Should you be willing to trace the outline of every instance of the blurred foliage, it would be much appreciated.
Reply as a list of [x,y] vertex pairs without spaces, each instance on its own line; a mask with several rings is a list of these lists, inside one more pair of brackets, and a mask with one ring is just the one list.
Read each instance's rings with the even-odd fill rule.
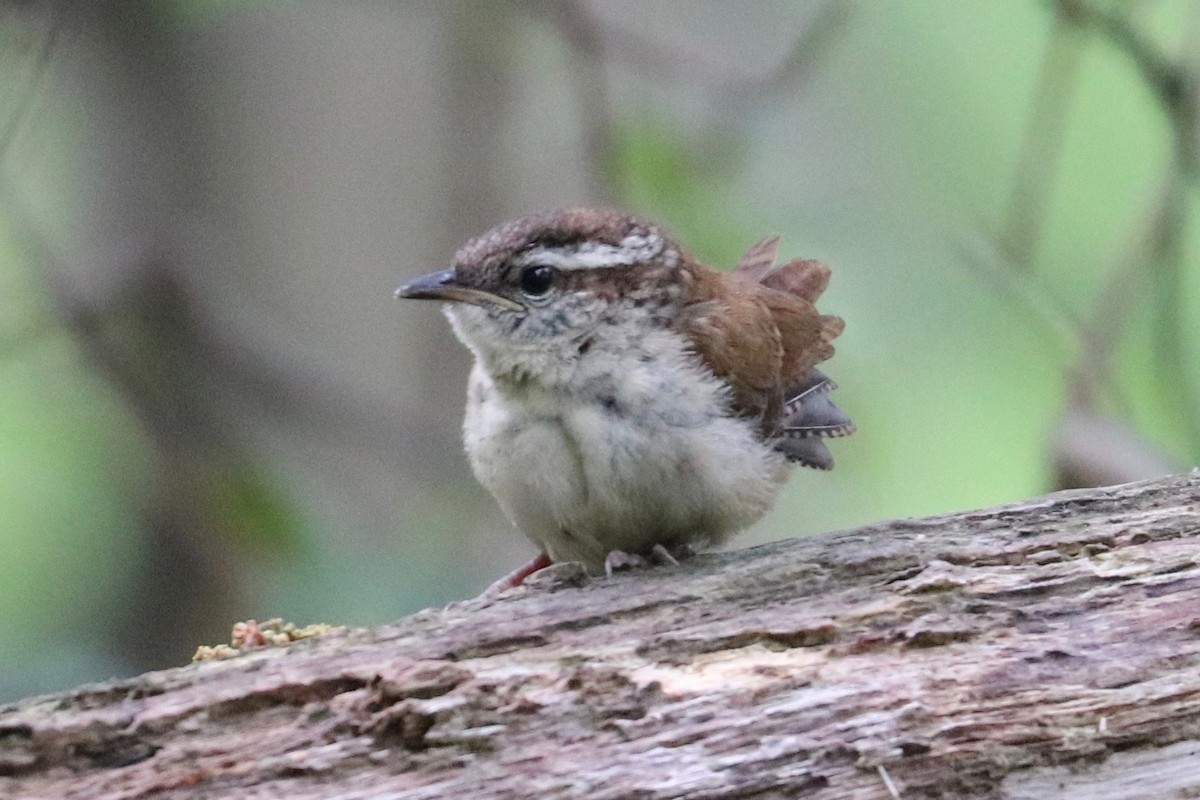
[[[744,60],[770,72],[813,16],[793,3],[508,5],[503,30],[517,40],[485,65],[500,118],[485,121],[497,149],[465,160],[490,165],[490,176],[455,176],[461,141],[444,94],[455,91],[443,28],[471,12],[487,31],[489,4],[416,4],[384,10],[370,4],[181,0],[152,4],[163,27],[133,26],[162,79],[138,98],[120,88],[140,56],[107,53],[64,16],[53,53],[42,47],[55,28],[0,6],[0,130],[14,131],[0,157],[0,699],[186,659],[191,647],[135,652],[138,637],[218,640],[223,624],[252,616],[366,625],[468,594],[531,554],[450,452],[460,395],[429,397],[427,384],[452,369],[439,355],[397,367],[367,345],[411,353],[450,334],[433,313],[403,339],[371,322],[379,315],[420,314],[382,306],[397,266],[445,258],[456,244],[426,223],[460,214],[439,191],[486,177],[513,188],[495,214],[607,199],[661,221],[702,258],[726,267],[763,235],[782,233],[782,254],[825,259],[835,270],[823,307],[849,321],[830,369],[861,432],[835,444],[836,472],[795,477],[776,511],[738,543],[1017,499],[1057,487],[1054,437],[1066,412],[1082,410],[1130,430],[1167,469],[1200,461],[1200,223],[1196,179],[1180,162],[1171,112],[1112,29],[1124,25],[1180,70],[1195,105],[1200,2],[968,2],[847,3],[801,76],[722,82]],[[96,245],[122,216],[152,216],[160,197],[149,191],[114,211],[101,199],[157,162],[105,168],[114,153],[177,146],[183,168],[156,178],[169,191],[187,174],[199,188],[165,214],[171,221],[216,196],[218,209],[190,242],[230,248],[185,276],[180,316],[87,315],[95,298],[119,297],[144,274],[87,277],[126,257]],[[391,187],[387,209],[339,195],[324,158],[359,126],[368,130],[354,172]],[[371,62],[411,28],[427,43],[411,73],[394,75]],[[141,101],[153,110],[120,148],[94,134]],[[364,94],[348,114],[334,74],[361,57]],[[155,523],[168,511],[196,524],[158,555]],[[434,97],[425,117],[377,89],[392,82]],[[266,118],[257,151],[233,133],[236,113]],[[382,156],[393,141],[432,172],[409,174]],[[169,424],[135,397],[175,402],[185,421]],[[170,605],[147,595],[148,575],[181,585]],[[346,375],[396,371],[395,383],[356,389]],[[184,325],[192,314],[226,337],[207,341]],[[256,94],[292,69],[294,94]],[[155,363],[142,396],[123,377]],[[177,91],[189,97],[181,121],[162,112]],[[288,200],[317,197],[287,229]],[[296,364],[294,381],[272,384],[276,364]],[[259,287],[281,287],[271,303],[249,304]],[[283,29],[261,58],[256,34]],[[103,51],[93,63],[71,61],[84,45]],[[209,377],[238,373],[242,395]],[[167,311],[150,280],[145,309]],[[329,295],[350,284],[350,302],[338,307]],[[352,431],[359,410],[379,427]],[[342,252],[337,265],[320,256],[322,245]],[[588,124],[601,147],[581,145]]]

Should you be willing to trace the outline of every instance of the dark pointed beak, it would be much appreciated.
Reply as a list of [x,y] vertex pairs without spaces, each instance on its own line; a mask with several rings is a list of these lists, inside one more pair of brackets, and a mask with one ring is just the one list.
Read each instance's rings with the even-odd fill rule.
[[436,300],[447,302],[458,302],[479,305],[494,305],[514,311],[526,311],[523,306],[507,298],[479,289],[463,285],[457,281],[455,270],[447,269],[417,278],[397,289],[395,293],[396,298],[409,299]]
[[455,271],[451,268],[417,278],[403,285],[396,290],[395,294],[396,298],[413,299],[450,300],[449,294],[455,287]]

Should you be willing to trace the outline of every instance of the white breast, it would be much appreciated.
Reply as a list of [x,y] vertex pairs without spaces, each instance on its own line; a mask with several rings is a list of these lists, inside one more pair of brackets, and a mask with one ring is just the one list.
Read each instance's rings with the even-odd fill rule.
[[750,423],[727,415],[727,388],[687,353],[680,336],[659,330],[642,339],[638,348],[652,355],[643,360],[629,358],[626,342],[618,364],[602,348],[582,359],[568,381],[555,387],[529,380],[513,386],[495,383],[478,362],[471,374],[464,440],[476,476],[495,496],[508,517],[555,560],[580,560],[597,570],[612,549],[643,554],[656,544],[708,546],[757,520],[771,505],[787,473],[785,458],[759,442]]

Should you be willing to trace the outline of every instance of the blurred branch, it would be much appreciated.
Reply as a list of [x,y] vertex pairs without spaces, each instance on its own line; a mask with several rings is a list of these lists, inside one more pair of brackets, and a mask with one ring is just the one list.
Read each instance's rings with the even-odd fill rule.
[[1135,309],[1148,298],[1152,283],[1142,277],[1148,271],[1153,272],[1155,263],[1161,256],[1161,250],[1175,240],[1178,234],[1172,230],[1170,220],[1177,203],[1171,196],[1174,189],[1169,185],[1161,191],[1158,205],[1124,255],[1120,257],[1091,310],[1080,322],[1079,333],[1081,350],[1067,386],[1068,404],[1075,408],[1095,408],[1104,389],[1116,394],[1120,405],[1119,386],[1112,383],[1115,353]]
[[28,114],[39,86],[48,69],[61,29],[59,17],[52,4],[48,13],[49,20],[32,59],[31,75],[21,88],[10,115],[0,130],[0,165],[7,159],[11,146]]
[[[118,399],[148,437],[147,454],[157,466],[156,477],[133,496],[143,525],[129,534],[143,537],[130,598],[112,645],[122,659],[140,666],[162,665],[179,657],[196,635],[210,629],[237,600],[242,551],[229,545],[245,522],[219,501],[218,494],[248,458],[221,423],[192,344],[196,318],[190,298],[179,279],[179,259],[124,255],[130,253],[179,253],[173,210],[188,206],[168,199],[186,188],[176,168],[178,147],[160,146],[186,114],[169,47],[150,0],[64,3],[40,52],[39,63],[45,64],[57,41],[69,39],[73,50],[65,57],[64,103],[81,103],[80,95],[111,77],[121,89],[111,94],[118,111],[89,130],[88,153],[114,157],[115,161],[94,160],[100,174],[116,178],[104,185],[103,200],[84,207],[97,217],[70,222],[84,227],[114,210],[115,225],[97,225],[104,233],[89,239],[86,267],[67,268],[53,237],[16,204],[5,208],[8,225],[41,275],[58,316],[32,323],[25,334],[9,341],[15,346],[27,345],[57,329],[71,337],[72,350]],[[141,147],[129,157],[137,169],[121,170],[120,151],[107,145],[141,135]],[[111,68],[108,74],[70,74],[70,67],[89,62]]]
[[[776,95],[800,90],[805,79],[812,75],[833,41],[846,27],[854,4],[836,0],[824,3],[776,66],[764,73],[747,72],[740,64],[712,59],[703,47],[677,51],[626,27],[606,24],[592,13],[584,0],[525,0],[526,9],[550,23],[576,55],[574,77],[589,175],[594,195],[606,202],[613,202],[617,193],[611,167],[614,143],[615,122],[605,70],[608,64],[620,64],[665,82],[676,81],[701,88],[711,96],[711,106],[720,109],[723,118],[738,120]],[[730,111],[731,103],[741,109]]]
[[[65,330],[92,370],[111,388],[148,436],[160,475],[140,499],[144,551],[138,574],[139,588],[127,617],[120,620],[120,650],[134,664],[162,665],[186,651],[188,640],[207,628],[215,615],[225,614],[237,596],[238,556],[228,546],[231,537],[213,534],[223,527],[222,510],[212,503],[212,491],[242,457],[213,418],[206,415],[209,405],[196,399],[204,395],[187,371],[191,367],[187,300],[176,288],[168,269],[151,265],[127,289],[100,306],[83,298],[60,278],[48,248],[41,248],[39,263],[46,272],[60,317],[57,330]],[[143,636],[146,629],[158,631],[154,637]]]
[[1164,210],[1156,257],[1158,280],[1158,315],[1155,333],[1158,378],[1168,398],[1168,402],[1178,413],[1178,417],[1193,453],[1200,454],[1200,391],[1190,379],[1191,356],[1188,352],[1189,340],[1183,304],[1191,295],[1184,289],[1184,241],[1188,200],[1186,191],[1179,177],[1173,176]]
[[1001,247],[1015,266],[1027,272],[1032,271],[1032,260],[1039,241],[1051,187],[1057,174],[1071,101],[1077,87],[1079,70],[1087,41],[1061,11],[1056,17],[1040,68],[1033,105],[1017,165],[1015,186],[1010,201],[1004,233],[1000,236]]
[[1080,409],[1069,409],[1055,429],[1051,446],[1056,489],[1073,489],[1110,485],[1114,479],[1143,480],[1171,473],[1181,467],[1125,422]]
[[557,9],[565,4],[548,0],[527,0],[527,6],[534,11],[545,15],[554,25],[586,23],[590,29],[588,36],[603,43],[603,49],[610,62],[630,67],[641,74],[654,77],[663,82],[677,82],[700,87],[723,99],[735,98],[739,102],[757,103],[767,96],[795,86],[813,72],[830,45],[846,27],[854,8],[854,3],[836,0],[823,3],[777,65],[764,73],[747,70],[739,62],[717,58],[704,48],[673,49],[660,40],[649,38],[628,27],[607,24],[589,13],[583,0],[572,0],[574,22],[557,16]]
[[[1164,198],[1154,227],[1157,232],[1148,261],[1157,277],[1159,307],[1155,337],[1159,381],[1175,409],[1192,451],[1200,454],[1200,391],[1190,379],[1190,355],[1187,351],[1188,338],[1182,304],[1187,296],[1183,285],[1185,237],[1189,210],[1188,184],[1195,184],[1200,176],[1200,132],[1199,122],[1200,86],[1192,64],[1171,58],[1123,17],[1082,0],[1055,0],[1055,6],[1077,24],[1093,28],[1120,52],[1127,56],[1158,100],[1170,125],[1173,139],[1173,167],[1164,187]],[[1181,47],[1183,53],[1193,57],[1196,50],[1195,24]],[[1110,327],[1111,321],[1099,316],[1096,328]]]
[[[1112,380],[1115,353],[1133,311],[1146,296],[1140,274],[1149,269],[1155,276],[1160,309],[1156,322],[1157,357],[1160,379],[1172,404],[1181,410],[1180,419],[1193,448],[1200,453],[1200,396],[1188,382],[1185,324],[1182,313],[1183,245],[1188,209],[1186,183],[1197,177],[1197,83],[1186,63],[1168,58],[1120,12],[1095,7],[1084,0],[1050,0],[1056,21],[1042,64],[1004,227],[991,258],[972,258],[969,262],[985,266],[984,275],[1033,314],[1069,356],[1066,379],[1068,412],[1054,438],[1055,467],[1060,487],[1132,480],[1145,475],[1132,466],[1152,462],[1166,470],[1170,461],[1141,437],[1098,416],[1095,410],[1102,394],[1119,397],[1122,388]],[[1158,206],[1138,240],[1109,276],[1091,313],[1079,316],[1054,299],[1034,268],[1035,254],[1062,148],[1070,99],[1076,87],[1087,30],[1095,31],[1130,59],[1163,107],[1174,141],[1172,164]],[[1106,458],[1096,459],[1096,446],[1083,446],[1102,428]],[[1182,52],[1193,52],[1186,41]]]
[[605,72],[607,43],[601,27],[581,0],[529,0],[528,7],[552,23],[566,44],[575,51],[572,74],[580,117],[580,127],[591,193],[600,203],[613,204],[616,191],[610,164],[614,153],[614,119]]
[[846,31],[855,5],[845,0],[832,0],[820,6],[814,17],[794,41],[788,52],[775,68],[763,74],[738,77],[717,88],[716,92],[722,100],[732,100],[745,108],[759,105],[776,96],[799,92],[807,81],[815,75],[821,62],[839,36]]
[[496,122],[511,113],[513,107],[514,11],[505,3],[461,3],[445,5],[450,45],[443,54],[440,88],[444,96],[445,116],[444,136],[452,146],[454,162],[448,170],[451,228],[444,233],[446,241],[459,242],[494,222],[493,216],[503,204],[503,180],[499,172],[502,161],[495,156],[503,141]]
[[960,241],[958,249],[965,263],[976,271],[979,277],[1003,296],[1008,297],[1016,308],[1026,311],[1035,323],[1039,336],[1060,358],[1064,367],[1078,356],[1081,334],[1081,323],[1078,317],[1035,272],[1015,263],[1012,258],[989,237]]
[[[1101,415],[1095,409],[1103,392],[1120,397],[1121,387],[1111,383],[1112,353],[1135,302],[1130,302],[1130,293],[1141,286],[1134,273],[1145,268],[1145,257],[1133,257],[1123,262],[1092,314],[1083,319],[1060,302],[1036,272],[1020,268],[989,240],[983,240],[976,248],[961,247],[963,259],[1002,294],[1012,299],[1016,308],[1029,312],[1039,336],[1060,361],[1066,377],[1067,411],[1052,432],[1050,451],[1055,489],[1094,487],[1141,480],[1177,471],[1181,466],[1125,422]],[[1157,230],[1151,230],[1146,238],[1156,237]]]
[[1197,114],[1197,78],[1187,66],[1168,57],[1147,37],[1137,30],[1127,18],[1106,8],[1102,9],[1085,0],[1051,0],[1060,18],[1081,26],[1092,28],[1119,51],[1129,57],[1147,85],[1154,92],[1169,119],[1175,139],[1176,162],[1188,181],[1196,180],[1198,167]]

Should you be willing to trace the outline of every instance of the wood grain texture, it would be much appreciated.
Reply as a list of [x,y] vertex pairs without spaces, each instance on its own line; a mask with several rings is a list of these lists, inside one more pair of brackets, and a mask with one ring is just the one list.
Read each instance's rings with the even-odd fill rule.
[[378,629],[330,634],[293,645],[33,699],[0,709],[0,798],[593,798],[1025,798],[1200,797],[1200,473],[1149,482],[1073,492],[1000,508],[905,521],[693,559],[682,566],[592,580],[565,564],[493,604],[430,610]]

